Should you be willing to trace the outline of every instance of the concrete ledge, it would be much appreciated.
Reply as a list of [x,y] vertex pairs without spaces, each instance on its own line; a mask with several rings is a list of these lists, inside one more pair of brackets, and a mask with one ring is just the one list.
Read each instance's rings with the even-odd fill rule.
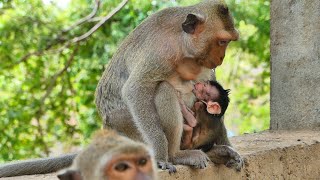
[[[235,147],[245,159],[245,166],[241,172],[235,172],[234,170],[226,168],[224,165],[215,165],[212,163],[205,169],[201,170],[197,170],[184,166],[178,166],[178,173],[170,175],[165,171],[159,171],[160,180],[164,179],[169,180],[188,180],[192,179],[196,180],[229,179],[307,179],[315,179],[320,178],[320,131],[278,131],[274,132],[266,132],[246,135],[230,138]],[[11,180],[35,179],[42,180],[56,180],[56,174],[48,174],[46,175],[39,175],[4,178],[2,179]]]

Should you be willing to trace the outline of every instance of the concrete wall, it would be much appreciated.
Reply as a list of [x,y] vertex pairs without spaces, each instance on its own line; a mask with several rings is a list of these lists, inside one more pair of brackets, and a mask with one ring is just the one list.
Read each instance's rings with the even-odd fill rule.
[[319,129],[320,125],[320,0],[272,0],[271,3],[271,129]]
[[[225,165],[215,165],[211,163],[204,169],[195,169],[185,166],[177,165],[177,173],[171,175],[166,171],[159,170],[159,180],[270,180],[312,180],[319,180],[320,174],[320,131],[277,131],[275,132],[266,132],[254,134],[250,134],[231,138],[231,141],[235,147],[243,157],[245,160],[245,165],[241,171],[242,172],[237,172],[232,169],[227,168]],[[1,178],[1,180],[26,180],[30,179],[35,180],[57,180],[56,172],[55,174],[35,175],[5,178]]]

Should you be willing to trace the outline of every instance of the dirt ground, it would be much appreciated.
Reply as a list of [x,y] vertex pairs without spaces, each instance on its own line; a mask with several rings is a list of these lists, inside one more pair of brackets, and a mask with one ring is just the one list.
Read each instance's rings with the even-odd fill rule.
[[[210,179],[320,179],[320,131],[280,131],[274,132],[269,131],[265,132],[245,135],[230,138],[235,147],[245,159],[245,166],[240,173],[221,165],[215,165],[212,163],[205,169],[201,170],[197,170],[184,166],[177,166],[178,173],[171,175],[168,174],[168,172],[159,170],[159,179],[183,179],[187,180],[192,179],[205,179],[203,180]],[[23,180],[27,179],[46,180],[56,180],[56,173],[51,174],[2,178],[5,180]]]

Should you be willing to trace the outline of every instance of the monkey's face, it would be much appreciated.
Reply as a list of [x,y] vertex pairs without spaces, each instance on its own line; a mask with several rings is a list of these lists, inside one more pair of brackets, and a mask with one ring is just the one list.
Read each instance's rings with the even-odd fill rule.
[[218,89],[216,87],[206,83],[196,83],[194,86],[193,92],[196,97],[198,100],[208,102],[210,100],[218,100],[220,96]]
[[225,90],[218,82],[214,81],[209,81],[206,83],[196,83],[194,86],[193,92],[197,99],[206,104],[206,107],[207,113],[215,115],[219,117],[223,116],[227,108],[229,103],[229,99],[228,95],[230,90]]
[[208,58],[204,60],[204,66],[211,69],[221,65],[224,59],[226,50],[228,45],[230,41],[233,41],[238,39],[238,32],[235,30],[234,32],[230,32],[223,30],[221,30],[216,33],[212,44],[209,53]]
[[228,44],[232,41],[237,41],[239,37],[239,32],[235,29],[232,15],[230,13],[228,7],[224,4],[217,4],[212,8],[215,9],[212,14],[208,18],[208,23],[204,25],[206,25],[206,29],[207,33],[211,33],[212,37],[210,40],[209,52],[207,58],[204,62],[204,66],[211,69],[216,67],[222,64]]
[[124,155],[119,155],[112,157],[112,158],[109,162],[106,167],[105,176],[109,178],[106,179],[111,180],[152,180],[156,177],[154,177],[154,173],[155,173],[153,168],[151,158],[149,155],[143,154],[126,154]]
[[239,37],[239,32],[235,29],[232,15],[231,15],[227,6],[221,2],[213,1],[209,3],[205,3],[203,9],[207,9],[203,13],[195,14],[189,14],[186,20],[182,26],[184,31],[190,35],[193,43],[194,44],[193,53],[198,60],[199,64],[203,66],[211,69],[216,67],[222,64],[225,54],[227,47],[230,41],[236,41]]
[[[205,104],[206,104],[206,109],[207,113],[214,115],[220,115],[221,113],[221,107],[219,103],[220,97],[221,95],[219,91],[216,86],[213,86],[209,84],[205,83],[198,83],[196,84],[195,84],[193,92],[197,98],[199,100]],[[196,109],[198,108],[196,107],[195,107]],[[198,109],[200,109],[199,107]]]

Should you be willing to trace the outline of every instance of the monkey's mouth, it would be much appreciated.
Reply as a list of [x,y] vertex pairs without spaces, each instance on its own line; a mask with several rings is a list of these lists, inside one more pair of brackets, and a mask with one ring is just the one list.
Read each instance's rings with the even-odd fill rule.
[[213,62],[211,67],[210,65],[210,69],[215,69],[217,67]]
[[206,63],[206,67],[210,69],[214,69],[219,65],[216,65],[215,60],[212,60]]

